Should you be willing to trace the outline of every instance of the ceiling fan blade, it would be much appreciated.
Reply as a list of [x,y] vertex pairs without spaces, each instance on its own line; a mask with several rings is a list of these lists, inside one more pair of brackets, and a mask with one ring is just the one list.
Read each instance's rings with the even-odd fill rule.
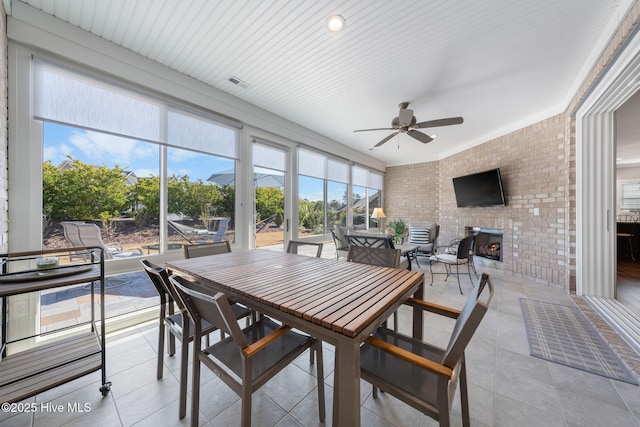
[[382,145],[391,139],[399,133],[400,132],[394,132],[376,144],[374,147],[378,147]]
[[427,143],[432,141],[434,139],[431,137],[421,132],[414,130],[410,130],[406,132],[408,133],[407,134],[417,140],[423,143]]
[[386,130],[394,130],[397,128],[373,128],[371,129],[365,129],[355,130],[352,132],[360,132],[369,131]]
[[413,127],[418,129],[422,128],[435,127],[452,125],[463,124],[463,117],[452,117],[448,118],[428,121],[418,123]]
[[400,127],[410,125],[414,115],[414,111],[410,109],[402,108],[401,108],[399,112],[398,121],[399,119],[399,125]]

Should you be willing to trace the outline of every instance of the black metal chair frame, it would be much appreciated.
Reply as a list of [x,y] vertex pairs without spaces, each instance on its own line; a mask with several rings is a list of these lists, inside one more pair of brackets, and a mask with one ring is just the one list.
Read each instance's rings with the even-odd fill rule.
[[[445,282],[449,276],[456,276],[461,295],[463,292],[461,288],[459,267],[462,263],[467,265],[468,273],[471,283],[473,283],[473,280],[471,276],[471,267],[472,261],[469,259],[473,257],[471,249],[475,240],[475,235],[470,235],[460,240],[454,253],[447,253],[434,255],[430,257],[430,264],[431,280],[430,287],[433,283],[433,276],[436,274],[446,274]],[[445,264],[445,273],[433,272],[433,262]],[[456,268],[455,274],[452,270],[454,264]]]

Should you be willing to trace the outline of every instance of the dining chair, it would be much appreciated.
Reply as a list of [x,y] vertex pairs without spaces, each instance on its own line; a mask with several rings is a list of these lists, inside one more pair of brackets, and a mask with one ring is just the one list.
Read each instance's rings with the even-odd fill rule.
[[400,264],[400,257],[401,251],[400,249],[380,247],[373,247],[350,245],[348,250],[347,261],[359,263],[386,267],[399,268]]
[[439,426],[449,426],[451,410],[458,382],[460,389],[462,423],[464,427],[470,426],[466,370],[465,349],[478,327],[488,308],[493,296],[494,288],[488,275],[484,272],[461,310],[433,304],[419,299],[409,299],[406,303],[412,307],[456,320],[452,330],[450,341],[445,349],[383,327],[378,328],[365,342],[361,347],[361,378],[374,385],[373,397],[377,399],[377,388],[386,392],[439,422]]
[[330,229],[334,242],[336,249],[336,260],[339,260],[340,256],[346,256],[348,252],[348,242],[346,241],[346,237],[342,236],[342,238],[338,236],[334,229]]
[[[165,333],[168,333],[167,348],[167,354],[171,356],[175,355],[175,338],[181,342],[179,418],[184,418],[186,411],[188,356],[188,345],[194,338],[195,325],[187,314],[184,306],[170,282],[166,270],[145,259],[140,261],[144,268],[160,297],[160,304],[157,365],[157,379],[161,379],[163,375],[164,349]],[[250,315],[250,309],[234,303],[232,310],[236,318],[242,318]],[[219,329],[208,322],[203,322],[201,335],[206,337],[207,345],[209,342],[209,334]],[[178,305],[179,312],[174,313],[174,302]]]
[[325,418],[324,379],[321,341],[294,331],[290,326],[278,324],[266,316],[242,330],[233,314],[227,298],[223,293],[210,294],[207,289],[180,276],[173,275],[169,277],[190,315],[195,320],[195,336],[194,343],[201,343],[200,339],[205,321],[215,325],[230,336],[204,348],[199,345],[194,345],[193,357],[191,426],[197,427],[200,401],[200,372],[202,363],[211,370],[240,397],[242,402],[241,419],[241,426],[249,427],[251,423],[252,394],[304,352],[308,349],[316,353],[316,359],[319,419],[322,423]]
[[183,245],[185,258],[193,258],[203,256],[214,255],[231,252],[230,242],[227,240],[222,241],[211,243],[191,244],[187,244]]
[[305,246],[312,247],[316,247],[316,252],[315,257],[320,258],[323,248],[323,243],[310,242],[304,241],[294,240],[290,240],[287,247],[287,253],[300,254],[299,250]]
[[[347,257],[347,262],[352,262],[385,267],[400,268],[400,263],[401,251],[402,250],[382,247],[371,247],[350,245]],[[393,314],[394,329],[398,330],[398,314],[396,310]]]
[[[471,283],[474,283],[471,274],[472,254],[471,249],[474,243],[475,235],[470,235],[460,240],[457,247],[454,249],[453,253],[441,253],[430,256],[431,286],[433,283],[433,278],[434,274],[446,274],[445,281],[447,280],[449,276],[456,275],[460,292],[462,294],[463,294],[460,283],[460,277],[459,266],[465,264],[466,264]],[[441,263],[445,265],[445,273],[434,273],[433,266],[434,263]],[[453,265],[456,269],[456,273],[453,272]]]

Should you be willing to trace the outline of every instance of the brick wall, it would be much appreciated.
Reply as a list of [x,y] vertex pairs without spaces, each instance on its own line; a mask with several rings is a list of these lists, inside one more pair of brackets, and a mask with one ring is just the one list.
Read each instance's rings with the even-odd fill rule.
[[8,123],[7,96],[8,70],[7,51],[8,44],[6,26],[6,15],[3,2],[0,2],[0,253],[8,253],[8,248],[7,244],[8,240],[8,204],[7,155],[8,132],[7,129]]
[[393,220],[402,219],[406,224],[417,223],[425,224],[436,221],[439,216],[439,162],[429,162],[388,168],[385,175],[384,209],[387,216],[387,223]]
[[[444,245],[451,240],[465,235],[465,227],[483,227],[503,230],[503,267],[505,271],[535,279],[542,282],[561,286],[565,284],[567,243],[566,226],[568,167],[565,150],[565,120],[563,115],[559,115],[436,162],[389,167],[385,176],[385,211],[390,218],[400,217],[407,222],[423,222],[436,221],[441,225],[439,242]],[[506,207],[457,208],[451,178],[498,167],[501,171],[506,199]],[[539,215],[534,215],[534,208],[539,209]]]

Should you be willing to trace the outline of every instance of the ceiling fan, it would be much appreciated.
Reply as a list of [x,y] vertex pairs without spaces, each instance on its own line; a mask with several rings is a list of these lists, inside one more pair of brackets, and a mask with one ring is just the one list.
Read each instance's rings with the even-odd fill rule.
[[427,128],[461,124],[463,121],[463,117],[455,117],[433,120],[417,123],[416,117],[413,114],[413,110],[408,109],[409,102],[404,102],[399,104],[399,115],[392,120],[390,128],[378,128],[354,130],[354,132],[358,132],[382,130],[396,130],[394,132],[377,143],[374,147],[379,147],[400,133],[404,133],[425,144],[430,142],[434,139],[430,136],[417,130]]

